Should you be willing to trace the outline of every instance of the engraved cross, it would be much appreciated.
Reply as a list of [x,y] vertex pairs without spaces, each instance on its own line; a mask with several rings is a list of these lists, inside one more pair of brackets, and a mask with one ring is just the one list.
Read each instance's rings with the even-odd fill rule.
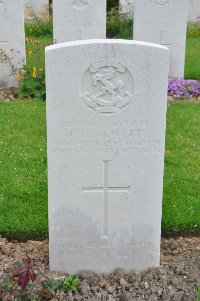
[[103,238],[107,238],[108,236],[108,199],[109,193],[119,192],[120,193],[126,192],[129,193],[130,191],[130,184],[129,186],[121,187],[117,187],[109,186],[108,182],[108,178],[109,172],[108,174],[109,166],[109,162],[111,161],[107,160],[109,161],[103,161],[103,186],[101,187],[82,187],[82,191],[85,193],[87,193],[98,192],[103,193],[104,197],[103,219]]
[[160,44],[169,48],[171,47],[171,43],[169,43],[163,42],[163,33],[164,32],[160,31]]

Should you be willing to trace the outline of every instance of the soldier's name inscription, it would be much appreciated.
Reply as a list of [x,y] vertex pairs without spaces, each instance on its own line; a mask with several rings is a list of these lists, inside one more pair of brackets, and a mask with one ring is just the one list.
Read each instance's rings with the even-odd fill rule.
[[134,120],[125,122],[109,121],[106,123],[85,121],[72,121],[72,120],[65,123],[63,130],[63,139],[58,141],[58,140],[51,141],[50,146],[52,151],[61,152],[63,151],[73,153],[99,153],[114,154],[123,153],[128,151],[145,152],[160,152],[161,140],[148,138],[147,129],[148,124],[146,120]]

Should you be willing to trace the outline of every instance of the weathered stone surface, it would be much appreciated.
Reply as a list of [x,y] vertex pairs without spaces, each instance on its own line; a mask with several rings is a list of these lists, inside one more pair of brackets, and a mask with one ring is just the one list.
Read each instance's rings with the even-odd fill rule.
[[128,270],[133,268],[140,271],[159,264],[160,254],[160,236],[165,129],[168,66],[169,52],[166,47],[142,42],[119,40],[91,40],[60,44],[46,48],[48,151],[49,209],[50,256],[50,266],[53,271],[65,271],[72,274],[84,269],[93,270],[97,272],[109,272],[118,266]]
[[106,38],[106,0],[54,0],[53,16],[54,30],[54,42],[58,43],[79,40],[91,39],[98,38],[96,39]]
[[184,77],[185,51],[186,39],[186,35],[188,12],[188,0],[135,0],[134,25],[134,39],[149,42],[160,44],[167,46],[170,50],[170,68],[169,75],[173,77],[182,78]]
[[[24,21],[24,17],[23,0],[14,1],[12,0],[1,0],[0,3],[0,87],[6,87],[17,86],[17,80],[15,75],[11,75],[12,67],[17,68],[23,67],[25,60],[25,42]],[[4,58],[7,57],[7,59]]]
[[198,0],[189,0],[189,11],[188,20],[191,21],[195,21],[200,22],[200,1]]
[[126,15],[127,15],[127,17],[131,18],[132,20],[134,12],[134,8],[135,0],[119,0],[121,12],[122,13]]

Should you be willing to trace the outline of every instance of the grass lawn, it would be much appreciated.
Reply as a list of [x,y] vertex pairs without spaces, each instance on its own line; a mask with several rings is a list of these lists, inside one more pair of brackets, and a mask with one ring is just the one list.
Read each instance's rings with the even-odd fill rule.
[[[10,238],[21,238],[25,239],[46,237],[48,232],[47,215],[47,190],[46,137],[45,112],[45,102],[34,101],[33,102],[5,103],[0,103],[0,126],[1,130],[0,151],[0,234]],[[200,155],[200,146],[199,135],[200,123],[199,119],[200,113],[200,103],[179,103],[170,103],[168,108],[167,129],[164,187],[163,216],[162,229],[164,233],[200,230]]]
[[165,166],[164,187],[163,214],[162,228],[164,232],[189,231],[200,231],[200,154],[200,116],[200,103],[180,103],[170,103],[168,106],[167,125],[166,146]]
[[46,140],[45,117],[45,102],[35,102],[17,103],[10,104],[0,103],[0,126],[1,130],[0,143],[0,228],[0,234],[7,237],[20,238],[42,237],[47,235],[47,184],[46,161]]
[[185,78],[194,79],[200,79],[200,37],[189,37],[187,38],[186,51],[185,72]]

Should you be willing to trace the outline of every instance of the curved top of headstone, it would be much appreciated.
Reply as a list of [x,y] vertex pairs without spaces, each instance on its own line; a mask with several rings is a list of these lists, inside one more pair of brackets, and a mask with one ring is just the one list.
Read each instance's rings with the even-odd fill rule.
[[46,47],[45,50],[48,51],[54,50],[67,47],[78,46],[86,45],[103,44],[117,44],[132,45],[148,47],[152,47],[169,51],[170,50],[166,47],[165,46],[153,43],[146,42],[134,40],[115,39],[94,39],[90,40],[85,40],[73,41],[51,45]]

